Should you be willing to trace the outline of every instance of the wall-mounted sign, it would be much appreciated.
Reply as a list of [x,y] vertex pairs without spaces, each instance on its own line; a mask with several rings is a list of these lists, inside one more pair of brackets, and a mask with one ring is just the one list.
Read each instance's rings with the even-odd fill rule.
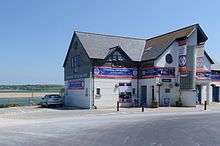
[[214,81],[220,81],[220,72],[218,71],[212,71],[211,74],[211,79]]
[[187,41],[186,39],[182,39],[177,41],[179,48],[179,62],[178,60],[179,66],[179,71],[181,76],[183,76],[187,75],[186,59],[187,51],[186,47]]
[[65,80],[77,79],[84,78],[88,78],[89,77],[89,73],[81,73],[83,74],[79,74],[67,75],[65,78]]
[[211,76],[211,72],[209,71],[203,71],[201,72],[196,72],[196,78],[200,80],[210,80],[212,75]]
[[143,68],[142,71],[142,78],[147,78],[162,77],[171,77],[171,78],[175,77],[175,68],[173,67],[145,67],[147,68]]
[[164,98],[164,105],[166,106],[170,106],[170,98]]
[[119,92],[132,92],[132,86],[131,85],[133,84],[129,83],[119,83]]
[[171,82],[171,79],[162,79],[162,82]]
[[71,80],[69,81],[68,81],[67,85],[68,89],[73,90],[83,90],[85,85],[85,84],[84,80]]
[[205,63],[204,58],[205,57],[197,57],[196,60],[196,67],[199,68],[203,68],[204,66],[204,61]]
[[106,67],[100,66],[102,67],[95,67],[94,70],[94,76],[98,78],[136,78],[137,76],[137,69],[135,68],[127,68],[111,67]]

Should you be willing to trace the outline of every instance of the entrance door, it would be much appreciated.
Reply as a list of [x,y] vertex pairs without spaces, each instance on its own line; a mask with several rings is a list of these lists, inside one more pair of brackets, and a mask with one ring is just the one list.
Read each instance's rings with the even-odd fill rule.
[[213,102],[219,102],[219,87],[213,87],[213,96],[212,94],[213,98]]
[[141,86],[141,105],[147,106],[147,86]]
[[201,104],[201,85],[196,85],[196,89],[197,93],[198,103]]

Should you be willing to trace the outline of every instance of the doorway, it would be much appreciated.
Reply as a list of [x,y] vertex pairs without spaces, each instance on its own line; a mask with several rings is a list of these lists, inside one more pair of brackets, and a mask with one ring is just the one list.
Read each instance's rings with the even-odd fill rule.
[[146,108],[147,104],[147,86],[141,86],[141,105],[144,105]]
[[217,87],[213,87],[212,98],[213,102],[219,102],[219,87],[215,86]]

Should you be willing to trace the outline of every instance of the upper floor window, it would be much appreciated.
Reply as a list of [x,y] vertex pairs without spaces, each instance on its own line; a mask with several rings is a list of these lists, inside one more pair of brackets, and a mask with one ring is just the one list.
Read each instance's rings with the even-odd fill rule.
[[166,63],[171,64],[173,62],[173,58],[171,54],[167,54],[165,58],[166,62]]
[[124,61],[125,60],[123,56],[117,51],[115,52],[109,57],[108,61]]
[[72,58],[71,65],[74,70],[74,72],[78,72],[80,64],[80,56],[78,55],[76,56],[75,56]]

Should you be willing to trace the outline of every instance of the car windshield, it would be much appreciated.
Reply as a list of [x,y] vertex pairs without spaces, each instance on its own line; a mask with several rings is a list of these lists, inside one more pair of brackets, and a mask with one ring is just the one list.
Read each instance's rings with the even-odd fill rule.
[[61,98],[61,96],[57,95],[50,95],[47,97],[52,98]]

